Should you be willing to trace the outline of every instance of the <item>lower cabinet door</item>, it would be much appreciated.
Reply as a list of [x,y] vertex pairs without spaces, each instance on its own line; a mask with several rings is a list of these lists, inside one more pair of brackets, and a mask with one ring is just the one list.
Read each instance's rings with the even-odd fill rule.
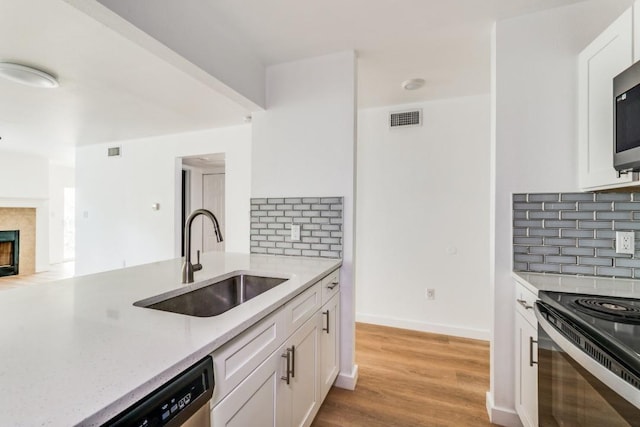
[[225,426],[234,427],[288,427],[290,418],[288,402],[282,400],[287,395],[286,382],[280,378],[286,373],[286,363],[282,355],[285,351],[283,347],[275,352],[221,401],[212,409],[211,418],[212,426],[219,427]]
[[520,313],[516,312],[515,316],[516,338],[516,410],[524,427],[538,427],[538,391],[537,338],[537,329],[526,320]]
[[289,386],[291,417],[291,426],[296,427],[309,426],[313,420],[321,404],[320,391],[319,358],[320,322],[322,313],[318,312],[295,332],[287,342],[288,348],[292,350],[292,375]]
[[339,331],[340,321],[340,297],[337,293],[323,307],[321,311],[322,317],[321,344],[320,343],[321,352],[321,356],[320,360],[321,364],[321,399],[324,399],[332,386],[338,374],[339,369],[340,347],[339,349],[340,335]]

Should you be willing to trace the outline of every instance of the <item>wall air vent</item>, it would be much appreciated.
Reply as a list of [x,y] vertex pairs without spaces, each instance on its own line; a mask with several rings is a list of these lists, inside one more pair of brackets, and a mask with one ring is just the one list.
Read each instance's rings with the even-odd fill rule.
[[108,157],[120,157],[121,155],[121,148],[120,146],[117,146],[113,147],[109,147],[108,150]]
[[391,112],[389,116],[389,128],[396,128],[418,126],[422,125],[422,109],[417,109],[415,110],[403,111],[395,112]]

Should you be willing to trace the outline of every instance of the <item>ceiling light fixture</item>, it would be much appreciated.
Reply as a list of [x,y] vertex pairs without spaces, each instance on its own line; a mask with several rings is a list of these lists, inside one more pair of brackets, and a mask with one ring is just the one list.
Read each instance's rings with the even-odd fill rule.
[[29,86],[43,88],[54,88],[59,86],[57,79],[53,76],[43,71],[24,65],[12,63],[0,62],[0,77]]
[[425,80],[420,78],[413,78],[415,79],[410,79],[403,82],[402,81],[401,87],[406,90],[416,90],[424,86],[425,82]]

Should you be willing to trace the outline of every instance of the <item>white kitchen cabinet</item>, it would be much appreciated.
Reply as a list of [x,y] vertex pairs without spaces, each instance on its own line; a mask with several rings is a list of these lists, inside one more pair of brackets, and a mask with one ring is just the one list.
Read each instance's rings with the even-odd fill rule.
[[534,304],[537,297],[521,285],[517,283],[515,318],[515,327],[516,335],[515,339],[516,371],[515,379],[516,387],[516,410],[524,427],[538,427],[538,376],[537,353],[537,323],[533,309]]
[[[578,61],[578,72],[579,96],[578,100],[579,146],[579,184],[582,189],[591,190],[631,185],[634,175],[628,174],[619,177],[613,166],[613,78],[634,63],[634,31],[634,11],[632,7],[624,13],[579,54]],[[635,25],[640,29],[640,21]]]
[[329,275],[288,302],[278,310],[261,320],[213,353],[216,388],[212,402],[212,426],[250,426],[305,427],[311,424],[325,396],[337,376],[339,367],[339,289],[337,269]]
[[332,386],[339,372],[339,362],[340,356],[339,351],[340,335],[339,331],[340,319],[340,302],[339,295],[335,294],[321,309],[322,323],[321,338],[321,342],[320,346],[321,350],[321,365],[320,369],[321,381],[321,398],[324,399]]
[[288,337],[284,310],[278,310],[260,321],[240,334],[232,340],[213,352],[215,385],[211,403],[215,405],[246,378],[255,369],[283,344]]
[[319,364],[320,353],[319,349],[320,343],[320,313],[316,314],[291,336],[287,344],[287,349],[291,355],[291,376],[289,384],[285,386],[290,404],[291,422],[292,427],[310,426],[321,404]]
[[286,401],[282,400],[286,385],[281,376],[284,370],[284,358],[280,356],[284,351],[284,345],[279,350],[275,351],[272,355],[215,406],[211,413],[211,425],[217,427],[275,427],[288,426],[290,416],[287,412],[288,408]]
[[320,318],[318,314],[310,319],[291,336],[284,345],[276,351],[212,409],[212,426],[263,427],[305,427],[310,425],[320,406],[319,343]]

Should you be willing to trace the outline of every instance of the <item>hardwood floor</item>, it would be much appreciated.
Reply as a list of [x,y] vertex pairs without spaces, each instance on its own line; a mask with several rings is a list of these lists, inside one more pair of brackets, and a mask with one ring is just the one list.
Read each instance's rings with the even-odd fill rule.
[[332,387],[312,426],[316,427],[359,426],[377,427],[388,426],[426,426],[433,427],[456,426],[490,426],[485,406],[485,394],[489,387],[489,346],[488,342],[358,323],[356,327],[356,362],[359,366],[359,379],[355,392]]
[[32,285],[45,284],[53,281],[60,280],[74,276],[74,262],[66,262],[63,263],[51,265],[49,271],[27,275],[23,275],[0,277],[0,291],[23,286]]

